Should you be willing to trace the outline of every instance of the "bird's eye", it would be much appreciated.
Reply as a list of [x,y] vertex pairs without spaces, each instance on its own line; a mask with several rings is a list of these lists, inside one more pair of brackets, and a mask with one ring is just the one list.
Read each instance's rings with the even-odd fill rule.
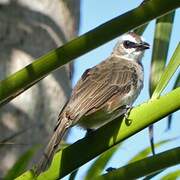
[[124,41],[123,44],[126,49],[129,48],[133,48],[135,44],[136,43],[126,40],[128,41]]

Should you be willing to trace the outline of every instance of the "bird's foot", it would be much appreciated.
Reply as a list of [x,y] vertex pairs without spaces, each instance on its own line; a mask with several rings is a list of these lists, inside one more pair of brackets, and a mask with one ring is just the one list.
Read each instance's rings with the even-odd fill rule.
[[129,119],[129,115],[131,111],[133,108],[134,107],[130,105],[126,105],[126,111],[124,115],[125,121],[128,126],[131,124],[131,120]]

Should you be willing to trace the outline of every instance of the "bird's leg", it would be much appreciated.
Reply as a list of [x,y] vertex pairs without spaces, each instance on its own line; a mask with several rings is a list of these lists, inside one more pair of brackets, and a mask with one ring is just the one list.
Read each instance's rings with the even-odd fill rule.
[[130,113],[133,108],[133,106],[131,105],[126,105],[125,109],[126,107],[126,111],[124,115],[126,125],[130,126],[128,125],[130,125],[132,121],[128,118]]

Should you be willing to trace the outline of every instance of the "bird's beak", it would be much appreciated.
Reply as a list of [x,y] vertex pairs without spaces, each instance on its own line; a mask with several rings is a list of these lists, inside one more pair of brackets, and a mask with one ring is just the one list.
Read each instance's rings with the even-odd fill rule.
[[149,44],[145,42],[142,42],[138,44],[137,49],[140,50],[145,50],[150,48],[150,45]]

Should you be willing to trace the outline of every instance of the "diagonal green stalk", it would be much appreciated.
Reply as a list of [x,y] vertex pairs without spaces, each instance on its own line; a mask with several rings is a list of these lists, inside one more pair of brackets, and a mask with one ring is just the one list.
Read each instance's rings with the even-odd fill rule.
[[137,179],[139,178],[150,174],[172,166],[180,163],[180,155],[179,157],[180,151],[180,147],[179,147],[172,149],[158,154],[144,159],[140,160],[128,165],[121,168],[115,170],[102,176],[100,176],[96,178],[93,179],[97,180],[109,180],[114,179],[112,180],[127,179]]
[[80,56],[118,36],[128,31],[146,23],[151,20],[168,12],[180,6],[180,0],[152,0],[139,7],[113,19],[105,23],[91,31],[68,43],[50,52],[44,56],[39,58],[34,62],[0,82],[0,106],[8,102],[15,97],[33,85],[41,79],[49,74],[49,73],[63,65]]
[[[151,100],[133,109],[130,114],[128,120],[123,120],[119,118],[111,122],[99,129],[94,132],[87,137],[82,139],[62,150],[57,153],[56,154],[49,169],[45,172],[40,174],[37,179],[39,180],[48,179],[56,179],[61,178],[65,176],[71,172],[89,161],[103,152],[138,132],[153,123],[156,122],[171,113],[174,112],[180,108],[180,101],[177,101],[177,99],[180,99],[180,87],[171,92],[157,99]],[[19,177],[18,176],[17,180],[29,179],[33,179],[34,175],[32,171],[28,171]]]
[[170,61],[162,75],[157,86],[152,95],[152,96],[151,100],[152,99],[158,98],[164,89],[171,78],[180,65],[180,60],[179,62],[180,56],[180,43],[179,43]]

